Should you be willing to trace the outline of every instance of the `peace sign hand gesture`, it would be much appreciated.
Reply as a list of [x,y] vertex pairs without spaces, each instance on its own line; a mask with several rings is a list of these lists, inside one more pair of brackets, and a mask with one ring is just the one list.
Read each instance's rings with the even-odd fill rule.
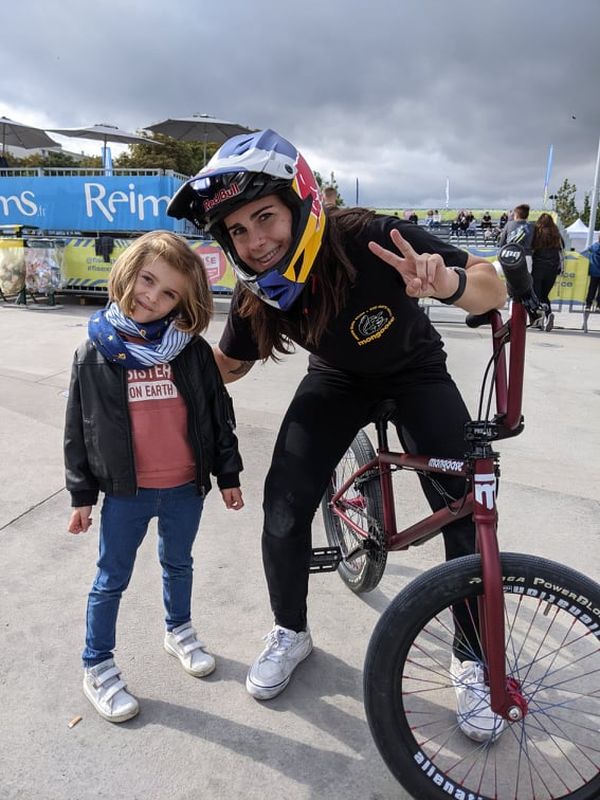
[[407,295],[414,298],[431,297],[445,298],[451,296],[456,291],[458,283],[458,277],[453,269],[446,267],[441,254],[417,253],[409,242],[394,227],[390,235],[393,243],[398,250],[399,254],[385,248],[373,241],[368,244],[370,251],[398,271],[405,282]]

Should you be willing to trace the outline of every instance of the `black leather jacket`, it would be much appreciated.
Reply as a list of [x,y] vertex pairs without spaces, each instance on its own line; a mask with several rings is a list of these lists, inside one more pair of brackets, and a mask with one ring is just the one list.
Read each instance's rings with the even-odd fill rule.
[[[97,501],[99,491],[112,495],[133,495],[137,492],[136,473],[127,395],[127,370],[108,361],[87,340],[76,350],[73,364],[66,415],[64,445],[67,490],[71,493],[72,507],[93,506]],[[210,345],[200,337],[195,337],[171,363],[174,381],[188,408],[188,432],[197,467],[196,483],[202,496],[211,489],[210,473],[216,475],[219,488],[239,487],[239,473],[243,467],[238,450],[232,401],[222,382]]]

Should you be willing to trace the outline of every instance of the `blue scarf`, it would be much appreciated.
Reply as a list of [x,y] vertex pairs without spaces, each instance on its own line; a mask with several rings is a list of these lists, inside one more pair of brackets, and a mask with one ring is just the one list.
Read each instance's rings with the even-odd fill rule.
[[[175,328],[175,318],[171,316],[142,325],[125,316],[116,302],[112,302],[104,309],[93,314],[88,323],[88,335],[93,344],[107,360],[127,368],[142,369],[158,364],[167,363],[173,360],[191,340],[192,336]],[[122,333],[146,340],[143,344],[129,342],[122,338]]]

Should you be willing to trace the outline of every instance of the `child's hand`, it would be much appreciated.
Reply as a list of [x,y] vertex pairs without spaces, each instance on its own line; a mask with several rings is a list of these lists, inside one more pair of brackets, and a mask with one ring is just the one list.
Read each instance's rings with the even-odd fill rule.
[[88,530],[92,523],[92,519],[90,515],[92,510],[92,506],[86,506],[84,507],[75,508],[72,513],[69,521],[68,530],[70,533],[77,534]]
[[221,492],[226,508],[236,510],[240,510],[244,505],[241,489],[238,487],[234,488],[222,489]]

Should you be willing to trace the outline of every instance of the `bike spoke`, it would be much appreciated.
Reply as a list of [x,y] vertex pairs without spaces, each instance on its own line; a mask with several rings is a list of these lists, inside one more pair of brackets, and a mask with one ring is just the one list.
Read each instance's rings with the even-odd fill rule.
[[[470,741],[461,733],[456,720],[456,696],[449,669],[454,636],[465,637],[466,631],[456,628],[456,605],[432,617],[416,638],[405,660],[401,678],[403,707],[412,733],[425,756],[450,779],[483,797],[504,800],[525,797],[546,800],[562,796],[587,782],[600,771],[600,747],[599,740],[600,701],[596,677],[600,670],[600,653],[597,640],[574,618],[553,606],[551,617],[541,612],[542,606],[533,598],[507,596],[507,674],[517,679],[528,705],[528,712],[521,722],[509,724],[497,742],[478,744]],[[478,641],[472,644],[473,657],[480,646]],[[505,766],[513,762],[513,775]],[[463,608],[472,608],[465,601]]]

